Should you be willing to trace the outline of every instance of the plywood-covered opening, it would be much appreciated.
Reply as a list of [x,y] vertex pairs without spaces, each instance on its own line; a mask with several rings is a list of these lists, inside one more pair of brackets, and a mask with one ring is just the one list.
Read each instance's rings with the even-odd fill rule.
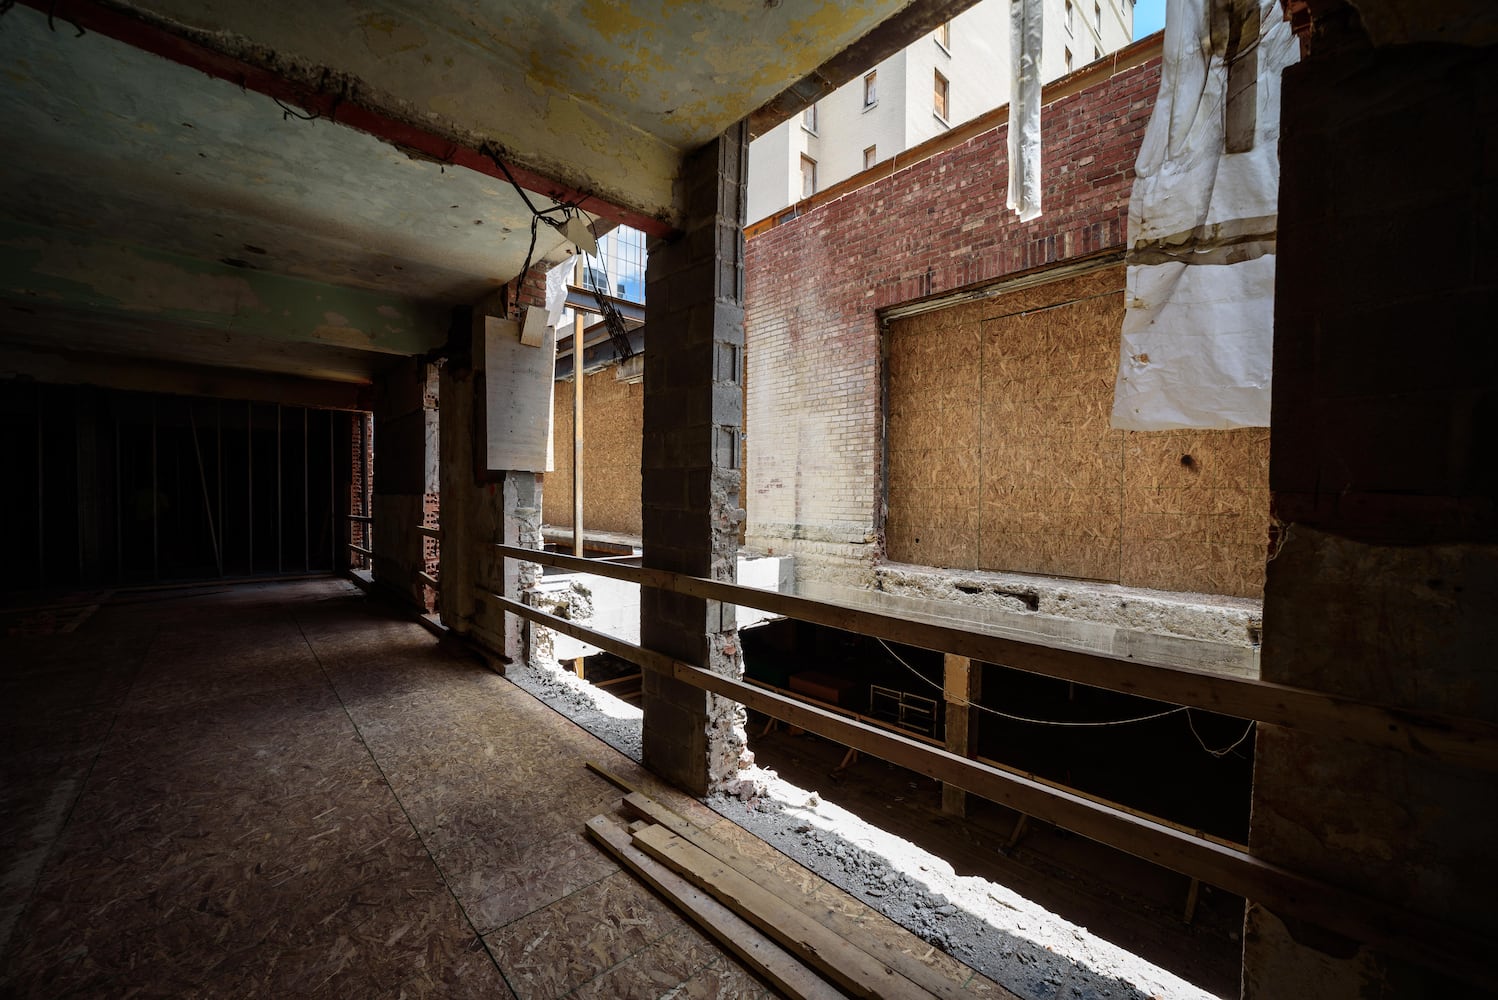
[[[584,468],[584,497],[583,522],[585,530],[639,536],[641,529],[641,452],[643,405],[643,383],[618,379],[618,366],[585,375],[584,394],[585,407],[583,460]],[[570,526],[572,522],[572,487],[573,397],[574,379],[556,382],[553,408],[552,471],[545,475],[543,495],[543,520],[547,525]]]
[[1267,428],[1204,431],[1137,432],[1113,430],[1109,422],[1124,306],[1125,268],[1113,265],[976,301],[891,321],[887,335],[887,554],[893,561],[958,569],[1012,571],[1096,580],[1144,588],[1252,597],[1261,595],[1269,533]]

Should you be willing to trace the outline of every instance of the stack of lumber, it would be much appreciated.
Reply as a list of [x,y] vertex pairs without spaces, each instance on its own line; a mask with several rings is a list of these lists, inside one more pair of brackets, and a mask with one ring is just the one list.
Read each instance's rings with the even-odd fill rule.
[[880,938],[842,912],[812,902],[784,878],[637,790],[624,797],[621,810],[629,823],[601,814],[586,823],[587,833],[635,875],[658,892],[782,994],[794,998],[947,998],[966,996],[960,985],[947,979],[913,955]]

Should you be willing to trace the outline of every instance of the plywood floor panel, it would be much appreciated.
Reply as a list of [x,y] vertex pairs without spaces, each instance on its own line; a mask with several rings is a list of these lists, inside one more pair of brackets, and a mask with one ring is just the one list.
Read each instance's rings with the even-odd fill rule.
[[[9,997],[551,997],[764,997],[764,985],[585,838],[584,821],[618,807],[622,791],[583,765],[591,760],[774,866],[785,859],[471,659],[459,657],[416,624],[393,617],[342,581],[315,581],[126,594],[117,605],[105,604],[75,632],[39,638],[0,637],[0,838],[0,994]],[[805,872],[807,891],[831,905],[867,912]]]

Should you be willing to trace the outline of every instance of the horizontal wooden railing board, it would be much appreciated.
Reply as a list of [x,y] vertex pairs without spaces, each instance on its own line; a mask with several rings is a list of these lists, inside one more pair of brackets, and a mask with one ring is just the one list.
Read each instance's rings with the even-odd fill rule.
[[480,588],[478,592],[505,611],[576,638],[624,659],[869,754],[1257,902],[1280,914],[1298,917],[1354,939],[1433,965],[1475,982],[1486,981],[1488,943],[1475,934],[1283,868],[1147,816],[1113,808],[1066,789],[1048,785],[1015,772],[1000,769],[841,716],[639,646]]
[[505,557],[627,581],[681,594],[740,605],[819,624],[1109,690],[1379,746],[1488,771],[1498,771],[1498,724],[1377,705],[1331,694],[1251,679],[1212,674],[1038,643],[990,633],[902,617],[656,569],[633,567],[491,543]]

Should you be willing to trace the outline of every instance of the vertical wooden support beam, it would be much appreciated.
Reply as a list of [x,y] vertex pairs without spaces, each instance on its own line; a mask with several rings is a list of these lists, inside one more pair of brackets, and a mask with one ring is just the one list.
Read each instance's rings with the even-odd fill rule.
[[253,479],[253,402],[247,402],[247,440],[247,550],[248,554],[247,575],[253,575],[254,555]]
[[282,407],[279,401],[276,405],[276,532],[277,546],[276,565],[278,574],[283,572],[283,531],[284,513],[282,483],[282,467],[283,463],[282,442]]
[[218,575],[224,575],[220,554],[219,533],[214,517],[206,479],[206,468],[202,456],[200,443],[196,425],[194,404],[190,399],[187,405],[192,438],[204,505],[205,516],[208,523],[211,544],[213,548]]
[[123,552],[122,509],[124,501],[122,494],[122,478],[120,466],[121,456],[121,435],[119,415],[117,410],[114,417],[114,503],[115,525],[116,582],[123,582]]
[[[969,705],[978,698],[981,687],[981,665],[973,663],[969,658],[952,654],[944,654],[945,741],[947,750],[970,758],[975,750],[977,730],[975,712]],[[945,783],[942,790],[942,812],[957,816],[966,816],[966,791]]]
[[158,453],[157,400],[153,396],[151,408],[151,474],[152,550],[153,580],[159,580],[159,532]]
[[38,562],[38,582],[44,585],[46,581],[46,566],[44,537],[45,519],[44,454],[43,387],[36,385],[36,485],[37,495],[36,546]]
[[[215,415],[216,419],[215,434],[216,481],[215,492],[217,511],[217,524],[223,527],[223,472],[222,465],[223,451],[222,434],[223,418],[221,401],[216,401],[215,406]],[[220,531],[218,537],[217,564],[220,571],[220,575],[224,575],[224,531]]]
[[302,484],[303,490],[303,511],[304,571],[310,571],[310,529],[309,514],[310,506],[309,499],[308,456],[309,430],[308,423],[309,417],[307,408],[303,407],[303,438],[302,442],[303,472]]
[[[582,557],[584,553],[583,515],[584,395],[583,349],[584,323],[582,309],[573,307],[573,410],[572,419],[573,431],[572,454],[573,556]],[[574,283],[581,288],[584,278],[583,255],[580,251],[576,256],[574,267]],[[582,676],[582,665],[579,659],[577,676]]]
[[328,518],[330,542],[330,557],[329,572],[336,572],[340,542],[341,528],[349,522],[344,521],[341,526],[338,515],[337,488],[336,432],[337,420],[335,413],[331,410],[326,410],[328,425]]

